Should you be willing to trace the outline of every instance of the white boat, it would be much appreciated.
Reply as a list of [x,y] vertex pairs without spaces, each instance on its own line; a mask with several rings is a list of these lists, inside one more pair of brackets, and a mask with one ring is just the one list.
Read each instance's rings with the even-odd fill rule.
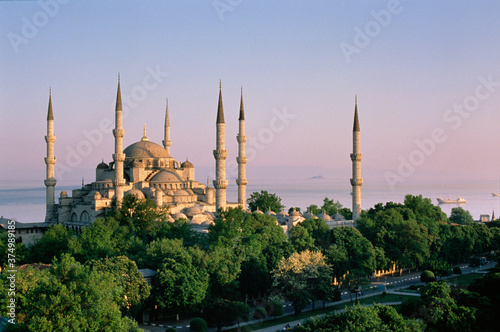
[[500,193],[494,192],[493,191],[492,196],[496,197],[500,197]]
[[438,203],[441,204],[465,204],[466,202],[465,198],[459,197],[456,199],[443,199],[440,197],[441,198],[437,198]]

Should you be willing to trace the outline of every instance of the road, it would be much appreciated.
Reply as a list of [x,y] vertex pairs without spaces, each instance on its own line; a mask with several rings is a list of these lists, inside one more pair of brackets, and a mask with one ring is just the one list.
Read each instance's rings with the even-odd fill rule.
[[[398,289],[406,288],[412,285],[420,284],[420,277],[421,271],[393,277],[391,276],[376,278],[372,279],[369,287],[363,290],[363,297],[375,296],[380,294],[385,290],[388,292],[393,292]],[[177,332],[189,332],[189,320],[182,320],[184,321],[159,323],[154,325],[146,324],[138,325],[146,332],[164,332],[167,327],[173,327],[177,329]],[[253,321],[240,324],[242,331],[274,332],[283,328],[282,326],[274,326],[270,328],[259,329],[260,321]],[[487,269],[495,265],[495,263],[491,263],[477,268],[472,268],[464,264],[459,265],[463,274],[479,272],[486,272]],[[350,302],[350,297],[348,293],[343,291],[341,301],[328,303],[327,306],[335,305]],[[285,315],[293,315],[294,310],[290,303],[284,305]],[[304,319],[290,322],[290,326],[295,326]],[[313,309],[311,304],[302,311],[304,312]],[[223,330],[231,329],[238,326],[232,326],[230,327],[224,327]],[[317,304],[315,308],[321,308],[323,304]],[[216,331],[216,328],[209,328],[208,331]],[[453,276],[446,278],[442,280],[453,278]],[[245,326],[249,327],[243,328]]]

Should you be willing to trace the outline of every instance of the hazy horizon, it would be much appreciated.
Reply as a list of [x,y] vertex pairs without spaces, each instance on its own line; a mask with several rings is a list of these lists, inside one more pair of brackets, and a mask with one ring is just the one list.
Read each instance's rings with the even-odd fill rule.
[[214,174],[215,123],[219,83],[221,79],[226,125],[226,144],[229,151],[228,166],[235,165],[240,90],[243,86],[247,133],[248,177],[269,176],[290,177],[319,175],[347,184],[350,176],[354,98],[357,94],[361,132],[362,174],[366,181],[386,183],[389,189],[422,180],[434,180],[444,184],[455,181],[492,180],[492,190],[499,190],[500,162],[500,113],[496,105],[500,102],[499,46],[496,39],[500,31],[496,15],[500,8],[497,2],[365,1],[354,2],[258,1],[176,1],[122,2],[92,1],[80,2],[48,1],[0,2],[1,65],[0,132],[2,158],[0,162],[0,183],[38,179],[43,187],[47,104],[51,87],[55,122],[56,177],[59,185],[76,182],[83,176],[88,184],[96,178],[92,171],[100,161],[110,162],[114,147],[112,132],[118,72],[124,99],[124,145],[128,146],[142,137],[144,123],[151,141],[162,144],[166,97],[169,101],[172,147],[172,156],[181,161],[187,158],[196,166],[196,180],[203,182]]

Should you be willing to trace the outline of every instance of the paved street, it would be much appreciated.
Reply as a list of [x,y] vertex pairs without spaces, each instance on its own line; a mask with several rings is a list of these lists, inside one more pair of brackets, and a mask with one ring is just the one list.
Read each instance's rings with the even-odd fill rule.
[[[377,295],[382,293],[385,288],[388,293],[397,293],[395,290],[405,288],[414,284],[420,284],[420,271],[393,277],[391,276],[377,278],[373,278],[368,289],[363,290],[363,297],[368,297]],[[164,332],[166,328],[171,326],[176,328],[178,332],[188,332],[190,319],[173,322],[160,322],[154,325],[150,325],[142,324],[138,326],[146,332]],[[263,329],[259,329],[260,321],[253,321],[246,323],[241,323],[242,331],[251,331],[274,332],[283,328],[283,326],[275,326]],[[464,264],[459,265],[462,270],[463,274],[478,272],[484,272],[495,264],[490,263],[477,268],[472,268]],[[326,307],[350,302],[350,297],[347,292],[343,292],[341,301],[327,303]],[[293,315],[293,307],[289,304],[285,304],[285,315]],[[290,322],[290,326],[295,326],[304,319]],[[310,304],[303,312],[311,310],[312,306]],[[222,328],[225,330],[237,327],[236,326]],[[317,304],[315,308],[321,308],[323,304]],[[216,328],[209,328],[208,331],[216,331]],[[445,279],[453,279],[454,275]],[[412,295],[406,293],[403,295]],[[353,293],[353,300],[355,295]]]

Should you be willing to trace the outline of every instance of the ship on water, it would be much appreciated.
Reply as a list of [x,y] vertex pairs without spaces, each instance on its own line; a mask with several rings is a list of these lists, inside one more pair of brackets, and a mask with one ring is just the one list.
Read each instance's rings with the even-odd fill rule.
[[442,199],[440,196],[437,200],[439,204],[465,204],[466,202],[465,198],[459,197],[456,199]]
[[492,196],[496,197],[500,197],[500,193],[498,192],[494,192],[493,191]]

